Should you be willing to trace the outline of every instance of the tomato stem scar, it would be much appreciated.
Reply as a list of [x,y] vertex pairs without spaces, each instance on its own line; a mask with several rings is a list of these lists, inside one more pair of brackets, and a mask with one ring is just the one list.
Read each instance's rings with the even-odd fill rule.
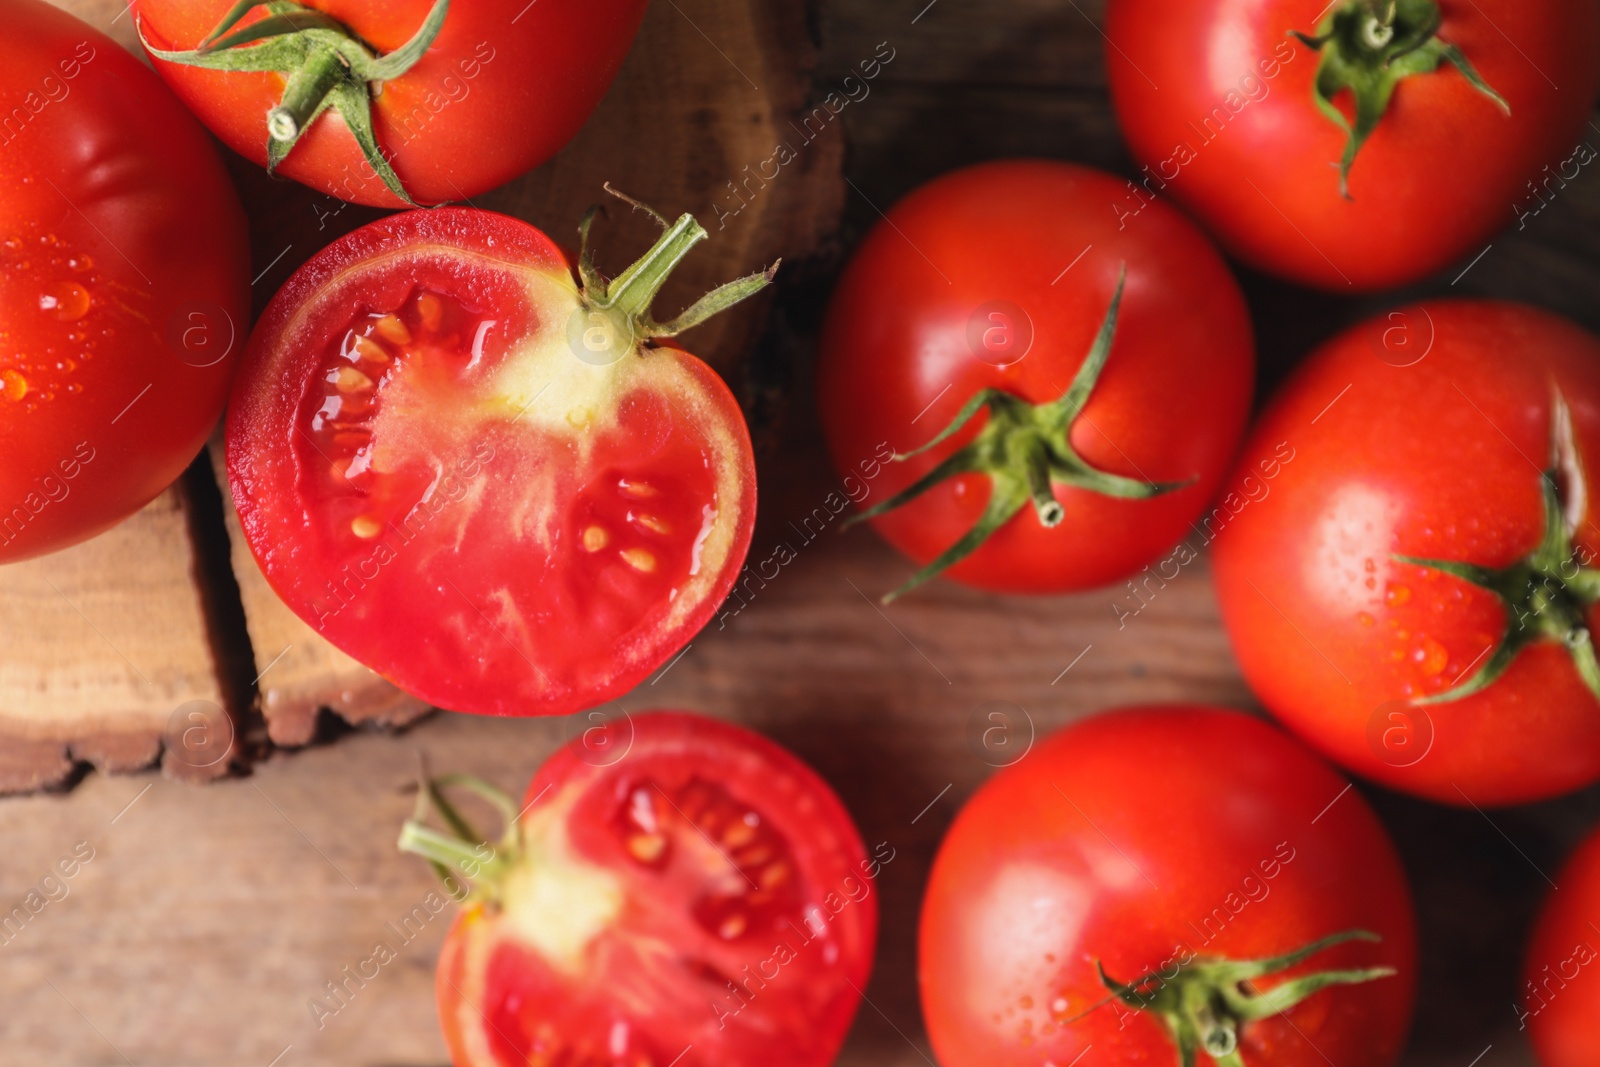
[[1541,640],[1553,640],[1566,648],[1586,688],[1600,701],[1600,665],[1587,619],[1589,609],[1600,600],[1600,570],[1586,565],[1593,557],[1575,547],[1572,538],[1587,512],[1587,484],[1568,406],[1558,390],[1552,401],[1550,461],[1539,480],[1545,525],[1540,543],[1527,557],[1499,570],[1461,562],[1394,554],[1396,561],[1446,573],[1493,593],[1505,608],[1506,622],[1495,649],[1472,676],[1444,691],[1413,701],[1421,705],[1456,701],[1489,687],[1506,671],[1524,647]]
[[1152,1013],[1163,1021],[1176,1045],[1182,1067],[1194,1067],[1198,1051],[1204,1051],[1218,1067],[1246,1067],[1239,1051],[1239,1032],[1243,1024],[1281,1014],[1329,986],[1361,984],[1397,974],[1393,967],[1377,967],[1313,972],[1284,981],[1262,992],[1253,987],[1256,979],[1281,973],[1336,945],[1353,941],[1377,943],[1383,939],[1363,929],[1337,933],[1276,957],[1255,960],[1199,959],[1184,965],[1174,977],[1151,972],[1125,984],[1111,979],[1100,962],[1096,962],[1097,975],[1115,999],[1134,1009]]
[[991,495],[983,515],[958,541],[882,600],[891,602],[965,558],[1032,501],[1041,524],[1050,529],[1062,523],[1066,510],[1055,495],[1055,484],[1066,485],[1124,499],[1146,499],[1177,490],[1192,482],[1154,482],[1115,475],[1092,466],[1071,444],[1070,431],[1084,409],[1108,359],[1115,336],[1126,279],[1124,265],[1105,316],[1085,360],[1064,395],[1052,402],[1036,405],[1002,389],[989,388],[976,393],[941,432],[920,447],[892,458],[900,462],[925,453],[954,435],[986,408],[990,417],[970,443],[948,457],[912,485],[879,504],[846,520],[846,526],[882,515],[905,504],[952,477],[965,474],[984,474],[991,482]]
[[[138,28],[142,44],[152,56],[165,62],[227,72],[276,72],[286,76],[285,90],[280,102],[267,113],[267,170],[272,173],[293,149],[302,135],[330,106],[337,110],[375,173],[394,194],[408,204],[415,205],[376,140],[371,111],[371,98],[382,90],[383,83],[403,75],[424,55],[441,30],[451,0],[437,0],[414,35],[400,48],[381,56],[343,24],[325,13],[289,0],[240,0],[194,50],[167,51],[153,47]],[[239,29],[234,29],[252,10],[265,6],[265,16]]]
[[[1386,113],[1398,83],[1411,76],[1434,73],[1444,62],[1453,65],[1476,89],[1510,115],[1509,103],[1483,79],[1461,49],[1437,37],[1443,19],[1436,0],[1350,0],[1324,18],[1315,36],[1294,30],[1290,35],[1321,55],[1313,90],[1316,107],[1349,136],[1340,165],[1340,194],[1350,200],[1349,175],[1357,154]],[[1347,88],[1353,96],[1355,120],[1353,124],[1333,101]]]

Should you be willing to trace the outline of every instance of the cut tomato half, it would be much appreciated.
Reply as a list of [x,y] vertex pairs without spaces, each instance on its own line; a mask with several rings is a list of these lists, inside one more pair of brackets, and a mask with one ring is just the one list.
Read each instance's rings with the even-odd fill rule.
[[490,714],[561,714],[597,705],[629,689],[685,644],[727,594],[748,549],[755,508],[754,458],[742,414],[727,387],[705,364],[681,349],[653,343],[760,287],[771,274],[731,283],[670,324],[651,321],[648,304],[672,267],[705,233],[685,215],[639,265],[610,282],[585,265],[581,287],[559,249],[543,233],[514,219],[473,209],[449,208],[394,215],[356,231],[316,255],[275,297],[255,333],[230,406],[227,437],[228,473],[247,539],[271,584],[290,607],[332,643],[414,694],[444,708]]
[[[443,1029],[457,1067],[519,1067],[538,1063],[577,1067],[684,1063],[827,1067],[839,1051],[871,969],[877,920],[876,877],[894,853],[883,845],[870,859],[846,810],[823,781],[788,751],[743,729],[687,713],[658,713],[606,724],[607,744],[594,745],[592,731],[559,752],[535,775],[520,813],[507,797],[498,802],[511,821],[505,838],[491,847],[467,825],[439,790],[451,779],[426,784],[419,812],[436,806],[453,835],[413,819],[402,834],[400,847],[427,856],[447,875],[446,885],[467,900],[440,954],[436,986]],[[482,782],[453,780],[494,796]],[[458,875],[473,883],[469,896]]]

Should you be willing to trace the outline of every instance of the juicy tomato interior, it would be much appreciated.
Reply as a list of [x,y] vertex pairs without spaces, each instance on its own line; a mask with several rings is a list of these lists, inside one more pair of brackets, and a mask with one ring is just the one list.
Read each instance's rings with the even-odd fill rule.
[[[506,880],[502,910],[467,911],[441,963],[439,987],[446,1030],[470,1064],[668,1065],[692,1045],[703,1062],[826,1065],[838,1050],[870,966],[877,907],[871,866],[846,814],[819,780],[785,753],[763,741],[759,749],[705,758],[703,744],[673,751],[633,752],[617,765],[566,783],[534,782],[542,797],[523,819],[527,863]],[[680,729],[687,716],[653,716],[637,721],[647,730]],[[713,723],[715,746],[749,735]]]
[[[307,497],[321,521],[312,531],[327,558],[357,566],[387,533],[408,544],[437,517],[444,521],[435,543],[445,550],[471,542],[480,554],[516,557],[521,534],[549,497],[516,493],[518,468],[542,466],[566,449],[565,435],[522,430],[514,413],[485,411],[475,387],[486,372],[485,343],[499,322],[482,309],[418,285],[395,312],[364,311],[330,349],[302,404],[301,464],[322,476],[305,479]],[[701,442],[672,433],[672,412],[661,396],[636,394],[621,403],[616,430],[588,443],[589,459],[582,470],[556,470],[545,491],[571,500],[543,558],[499,571],[478,566],[450,581],[471,604],[500,606],[508,625],[538,646],[573,632],[610,645],[641,625],[640,604],[666,601],[699,568],[698,549],[716,514],[716,485]],[[427,625],[441,607],[413,597],[408,582],[378,580],[370,610],[390,620]],[[489,475],[458,495],[449,481],[479,466]],[[417,560],[424,569],[441,563],[425,546]],[[538,605],[531,614],[503,608],[505,602]],[[576,672],[560,679],[571,684],[581,680]],[[454,470],[443,458],[457,456]]]
[[[693,357],[672,348],[643,351],[602,367],[577,358],[567,340],[568,321],[581,310],[566,269],[542,272],[448,248],[364,262],[311,295],[262,359],[279,373],[261,374],[239,422],[264,424],[266,433],[242,428],[229,448],[243,484],[236,494],[257,555],[284,599],[335,644],[419,696],[450,709],[507,714],[560,713],[600,703],[645,677],[705,620],[742,559],[753,511],[753,478],[743,420],[726,388]],[[272,393],[283,387],[293,406],[280,410]]]

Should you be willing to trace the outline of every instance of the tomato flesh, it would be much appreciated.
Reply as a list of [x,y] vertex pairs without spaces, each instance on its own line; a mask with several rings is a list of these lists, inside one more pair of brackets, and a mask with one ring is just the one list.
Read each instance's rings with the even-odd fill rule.
[[691,1046],[703,1061],[825,1067],[838,1050],[870,968],[876,911],[871,865],[848,817],[821,781],[785,751],[739,729],[684,714],[638,716],[631,751],[613,767],[589,767],[570,747],[544,767],[531,786],[522,825],[527,856],[504,881],[499,905],[470,905],[459,918],[440,960],[438,993],[445,1030],[458,1065],[505,1067],[527,1064],[667,1066]]
[[[505,714],[562,713],[602,702],[644,677],[704,623],[741,563],[753,514],[753,471],[743,419],[722,383],[692,356],[672,348],[642,351],[601,367],[582,361],[568,345],[565,328],[579,309],[578,292],[559,258],[520,263],[472,247],[419,245],[415,228],[439,225],[438,219],[395,222],[381,254],[362,253],[342,270],[326,265],[327,280],[298,285],[258,341],[229,441],[246,528],[270,578],[289,604],[333,642],[414,693],[447,708]],[[501,217],[460,210],[451,226],[527,229]]]

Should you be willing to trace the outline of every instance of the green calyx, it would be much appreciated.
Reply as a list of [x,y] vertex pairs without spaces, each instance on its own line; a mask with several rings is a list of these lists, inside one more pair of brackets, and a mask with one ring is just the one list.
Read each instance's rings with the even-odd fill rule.
[[1111,352],[1126,278],[1124,268],[1103,322],[1085,360],[1065,394],[1051,403],[1034,404],[1001,389],[987,388],[974,395],[946,428],[918,449],[893,456],[901,462],[931,450],[962,429],[983,408],[990,416],[975,438],[905,490],[848,520],[846,526],[875,517],[904,505],[950,477],[973,473],[989,476],[992,493],[982,517],[957,542],[884,599],[885,604],[900,597],[969,555],[1031,502],[1043,526],[1053,529],[1065,518],[1065,509],[1055,495],[1055,485],[1074,486],[1117,498],[1146,499],[1184,487],[1190,482],[1156,483],[1119,476],[1096,469],[1073,448],[1069,433],[1086,405]]
[[675,222],[605,184],[605,191],[646,214],[663,229],[662,235],[644,255],[615,278],[607,278],[596,269],[590,244],[590,230],[601,208],[592,206],[580,222],[580,254],[578,262],[584,328],[577,342],[585,359],[605,363],[637,349],[639,342],[677,336],[762,291],[771,284],[782,260],[761,271],[725,284],[706,294],[677,316],[664,323],[654,320],[651,305],[672,273],[693,248],[710,236],[691,214],[684,213]]
[[[370,104],[385,82],[399,78],[419,60],[438,36],[451,0],[438,0],[412,38],[399,49],[381,56],[344,25],[320,11],[289,0],[240,0],[194,51],[165,51],[152,47],[139,29],[142,43],[150,54],[163,61],[206,69],[237,72],[277,72],[287,77],[282,101],[268,112],[267,169],[272,173],[293,149],[301,136],[330,106],[338,111],[371,166],[391,192],[406,203],[415,205],[377,143]],[[260,7],[266,16],[242,29],[229,33],[246,15]]]
[[1331,947],[1348,941],[1381,942],[1380,936],[1360,929],[1335,934],[1278,957],[1256,960],[1201,959],[1181,967],[1175,976],[1151,973],[1124,984],[1111,979],[1097,962],[1100,979],[1115,999],[1136,1010],[1148,1012],[1162,1020],[1177,1046],[1182,1067],[1194,1067],[1198,1052],[1204,1051],[1218,1067],[1246,1067],[1240,1051],[1240,1031],[1247,1023],[1281,1014],[1329,986],[1359,984],[1394,975],[1397,971],[1388,967],[1313,972],[1280,983],[1263,992],[1251,988],[1255,980],[1282,972]]
[[[1347,0],[1324,19],[1315,37],[1296,31],[1292,35],[1322,55],[1313,91],[1318,108],[1349,135],[1340,167],[1340,193],[1349,199],[1348,177],[1357,153],[1385,115],[1398,82],[1410,76],[1435,72],[1445,61],[1455,66],[1468,81],[1509,115],[1509,103],[1485,82],[1460,48],[1438,39],[1442,16],[1435,0]],[[1353,94],[1355,119],[1353,125],[1333,101],[1346,88]]]
[[1589,567],[1573,546],[1573,535],[1587,510],[1586,481],[1565,399],[1558,394],[1553,402],[1550,467],[1540,476],[1545,528],[1540,542],[1530,555],[1504,568],[1494,569],[1459,562],[1395,555],[1396,560],[1449,574],[1492,592],[1502,602],[1508,618],[1498,643],[1474,674],[1440,693],[1414,701],[1420,705],[1458,700],[1484,689],[1499,679],[1523,648],[1540,640],[1554,640],[1567,649],[1585,686],[1600,701],[1600,665],[1587,619],[1589,609],[1600,600],[1600,569]]
[[[507,872],[513,868],[525,852],[519,813],[510,795],[478,777],[460,773],[430,779],[425,767],[419,781],[418,799],[413,815],[403,826],[398,842],[400,850],[427,858],[452,897],[462,902],[479,901],[498,905],[500,887]],[[444,795],[445,788],[464,788],[492,804],[502,816],[505,828],[498,843],[479,833]],[[438,829],[427,822],[430,813],[437,813],[445,829]]]

